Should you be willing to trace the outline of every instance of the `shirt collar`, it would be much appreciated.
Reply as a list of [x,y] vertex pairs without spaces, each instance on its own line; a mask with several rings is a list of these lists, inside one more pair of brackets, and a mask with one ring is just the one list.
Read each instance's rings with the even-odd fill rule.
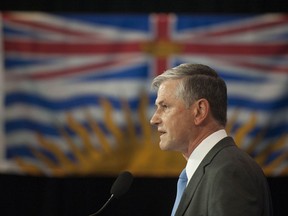
[[189,157],[186,167],[187,179],[188,177],[187,185],[188,183],[201,162],[210,150],[221,140],[226,137],[227,137],[227,134],[224,128],[213,133],[204,139],[195,149],[191,154]]

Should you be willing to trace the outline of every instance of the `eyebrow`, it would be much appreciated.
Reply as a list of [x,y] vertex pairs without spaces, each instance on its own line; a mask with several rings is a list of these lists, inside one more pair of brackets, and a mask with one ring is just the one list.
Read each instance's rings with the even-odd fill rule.
[[161,101],[157,101],[159,102],[155,101],[155,105],[157,106],[158,105],[163,105],[165,103],[162,99]]

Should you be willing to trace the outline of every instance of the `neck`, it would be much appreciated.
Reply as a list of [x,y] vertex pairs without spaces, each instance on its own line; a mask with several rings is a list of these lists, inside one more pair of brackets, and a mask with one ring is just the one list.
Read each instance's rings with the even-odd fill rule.
[[208,126],[210,127],[205,126],[204,128],[198,128],[198,132],[196,138],[190,143],[188,147],[188,151],[185,153],[183,153],[184,158],[185,158],[187,161],[189,157],[199,144],[210,135],[219,130],[224,129],[224,127],[217,124],[212,124]]

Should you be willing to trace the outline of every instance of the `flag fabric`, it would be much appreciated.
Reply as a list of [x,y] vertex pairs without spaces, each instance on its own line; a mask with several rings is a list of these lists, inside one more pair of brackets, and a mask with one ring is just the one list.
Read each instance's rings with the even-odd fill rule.
[[288,14],[232,15],[132,14],[134,15],[18,12],[3,12],[2,17],[2,46],[1,97],[1,149],[0,168],[3,173],[56,176],[87,175],[114,175],[123,170],[128,170],[139,176],[176,176],[186,163],[179,153],[159,151],[157,131],[148,122],[154,110],[155,93],[150,88],[151,79],[166,69],[185,62],[204,63],[214,68],[227,83],[228,91],[228,119],[227,130],[235,139],[240,148],[246,151],[260,164],[268,176],[288,175]]

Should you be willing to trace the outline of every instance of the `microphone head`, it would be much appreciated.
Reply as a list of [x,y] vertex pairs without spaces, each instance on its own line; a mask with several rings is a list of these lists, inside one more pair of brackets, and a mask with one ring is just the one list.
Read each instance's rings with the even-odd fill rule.
[[111,194],[115,196],[114,197],[118,198],[126,193],[129,189],[132,183],[133,179],[133,177],[131,173],[127,171],[121,172],[113,184],[110,191]]

